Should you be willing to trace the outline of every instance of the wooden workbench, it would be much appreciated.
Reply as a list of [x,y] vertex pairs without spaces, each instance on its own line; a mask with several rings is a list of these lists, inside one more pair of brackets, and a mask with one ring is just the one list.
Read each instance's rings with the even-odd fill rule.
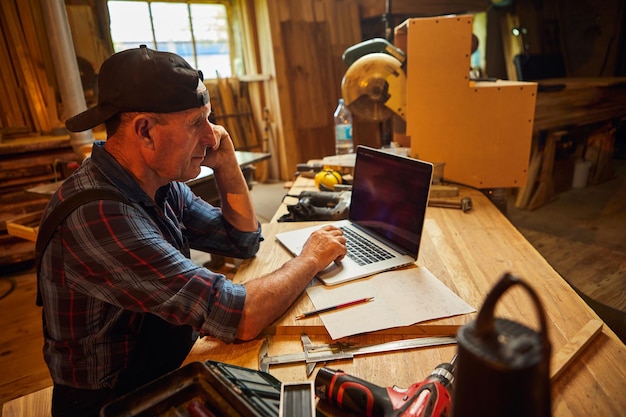
[[561,78],[540,80],[535,109],[535,116],[532,130],[536,133],[545,130],[563,129],[573,126],[581,126],[609,120],[626,116],[626,77],[594,77],[589,78]]
[[[532,210],[552,200],[556,192],[554,176],[555,156],[559,142],[573,128],[605,122],[605,127],[598,127],[592,136],[596,136],[593,147],[587,138],[586,149],[589,154],[581,156],[593,165],[593,175],[590,175],[590,183],[602,181],[612,176],[611,159],[613,153],[612,122],[626,116],[626,77],[601,77],[599,78],[560,78],[540,80],[535,107],[533,130],[533,147],[529,165],[527,183],[520,188],[516,204],[516,208]],[[544,145],[540,140],[542,131],[547,133]],[[564,173],[570,182],[574,172]]]
[[[479,310],[486,294],[505,271],[509,271],[529,282],[539,295],[549,322],[549,334],[554,358],[563,353],[562,349],[592,320],[602,321],[485,196],[474,190],[461,191],[461,196],[471,196],[474,209],[464,214],[461,210],[429,207],[418,261],[467,302]],[[626,383],[626,347],[606,325],[552,383],[553,416],[626,416],[626,398],[623,387]],[[210,359],[257,369],[260,347],[265,337],[269,338],[271,355],[303,351],[298,335],[302,332],[310,333],[313,343],[326,343],[330,341],[319,317],[296,322],[294,318],[297,313],[311,309],[312,304],[305,294],[284,315],[267,330],[266,334],[252,341],[228,345],[210,338],[198,340],[186,362]],[[456,351],[455,345],[360,356],[352,360],[329,362],[328,367],[343,370],[378,385],[406,387],[426,377],[437,364],[451,360]],[[291,257],[273,238],[276,231],[305,226],[301,223],[270,223],[263,226],[265,239],[256,257],[243,263],[234,279],[243,282],[274,270]],[[433,334],[445,334],[474,319],[475,313],[376,333],[345,338],[352,343],[376,343]],[[512,287],[499,301],[496,314],[536,328],[538,324],[533,304],[525,292]],[[41,416],[36,410],[42,410],[50,399],[50,389],[8,402],[3,409],[3,416]],[[283,382],[307,381],[304,363],[270,368],[270,372]],[[304,189],[311,187],[311,179],[297,179],[295,186]],[[315,371],[309,379],[315,379]]]
[[[569,342],[592,320],[602,321],[520,233],[482,193],[467,189],[460,194],[472,197],[474,209],[464,214],[461,210],[429,207],[418,261],[467,302],[479,310],[485,296],[504,272],[508,271],[528,281],[540,296],[549,322],[548,330],[554,357],[563,353],[561,349]],[[626,414],[626,397],[623,390],[626,380],[626,347],[605,324],[601,331],[553,383],[553,416],[587,416],[592,415],[621,416]],[[349,361],[339,361],[326,364],[332,368],[338,368],[379,385],[406,387],[426,377],[437,364],[450,360],[456,351],[454,345],[358,357]],[[313,343],[326,343],[330,340],[319,317],[295,322],[295,315],[313,308],[308,296],[304,295],[266,332],[270,342],[270,355],[299,352],[302,348],[299,338],[301,331],[310,334]],[[291,257],[273,238],[276,232],[303,226],[311,223],[270,223],[263,226],[265,240],[256,258],[244,262],[235,277],[237,282],[244,282],[277,268]],[[187,361],[211,359],[257,369],[259,352],[264,336],[250,342],[228,345],[212,339],[198,340]],[[475,313],[345,339],[351,343],[377,343],[422,335],[446,334],[476,317]],[[534,328],[538,327],[534,306],[526,293],[513,287],[499,301],[496,314],[522,323]],[[307,380],[304,363],[270,368],[270,372],[285,383]],[[289,194],[298,195],[298,190],[311,189],[312,179],[299,178]],[[276,220],[285,209],[284,203],[275,215]],[[295,203],[286,199],[285,204]],[[315,371],[309,379],[315,379]]]

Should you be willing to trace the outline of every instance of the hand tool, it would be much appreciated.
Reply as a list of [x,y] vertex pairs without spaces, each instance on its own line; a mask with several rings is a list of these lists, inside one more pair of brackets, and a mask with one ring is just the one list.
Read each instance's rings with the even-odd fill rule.
[[351,411],[361,416],[372,417],[442,417],[449,416],[451,411],[451,397],[450,393],[455,371],[454,363],[455,357],[451,362],[438,365],[428,377],[422,381],[412,384],[408,389],[402,389],[395,386],[391,387],[381,387],[355,377],[351,376],[340,370],[335,371],[325,367],[320,370],[315,379],[315,391],[320,400],[342,409]]
[[440,199],[429,199],[428,206],[435,207],[448,208],[452,208],[461,209],[464,213],[472,209],[472,201],[470,197],[462,197],[459,201],[455,201]]
[[297,204],[287,206],[288,213],[281,217],[281,221],[302,221],[325,220],[340,220],[348,217],[349,210],[351,199],[351,191],[340,192],[324,191],[302,191],[298,196],[299,199]]
[[392,351],[399,350],[450,344],[456,343],[456,338],[452,336],[424,337],[411,339],[407,339],[372,345],[355,345],[348,343],[339,342],[332,344],[328,344],[314,345],[306,334],[302,334],[301,339],[303,347],[303,352],[273,356],[269,356],[269,341],[265,339],[260,350],[259,359],[259,369],[268,373],[270,365],[276,365],[300,362],[306,362],[307,377],[311,375],[317,363],[343,359],[350,359],[357,355]]

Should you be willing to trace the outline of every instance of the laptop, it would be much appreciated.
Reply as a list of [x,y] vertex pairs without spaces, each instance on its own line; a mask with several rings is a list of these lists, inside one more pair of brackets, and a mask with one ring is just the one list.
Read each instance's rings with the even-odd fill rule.
[[[360,145],[357,148],[350,207],[348,219],[330,223],[343,229],[348,241],[348,254],[339,265],[333,262],[316,276],[326,285],[335,285],[414,263],[417,260],[433,172],[433,165],[427,162]],[[310,234],[322,226],[319,225],[276,234],[276,238],[292,255],[298,255]],[[352,243],[350,239],[352,235],[367,243]],[[352,254],[364,248],[363,255]],[[373,259],[363,259],[364,255]]]

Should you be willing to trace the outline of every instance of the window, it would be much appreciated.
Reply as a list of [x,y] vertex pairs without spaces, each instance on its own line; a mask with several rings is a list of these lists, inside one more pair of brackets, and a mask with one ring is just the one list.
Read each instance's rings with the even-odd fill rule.
[[224,2],[196,1],[177,2],[169,1],[133,1],[118,0],[107,2],[111,24],[110,29],[115,52],[137,47],[142,43],[155,50],[174,52],[183,57],[193,66],[203,72],[205,78],[228,77],[233,76],[233,56],[229,18],[229,10]]

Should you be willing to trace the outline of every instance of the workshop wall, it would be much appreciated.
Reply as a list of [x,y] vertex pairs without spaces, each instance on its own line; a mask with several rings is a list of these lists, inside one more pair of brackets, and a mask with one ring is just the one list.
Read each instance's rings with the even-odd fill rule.
[[626,3],[622,0],[572,0],[568,1],[552,0],[535,1],[531,0],[516,0],[515,11],[519,18],[520,27],[525,27],[526,33],[524,41],[528,46],[524,49],[531,54],[562,54],[567,77],[606,77],[626,75],[626,55],[624,47],[625,40],[623,30],[625,17],[624,10]]
[[[488,41],[486,45],[487,68],[485,75],[508,79],[507,66],[511,56],[506,54],[504,44],[516,41],[533,53],[559,51],[563,54],[568,76],[613,76],[626,74],[623,31],[624,5],[622,0],[573,0],[566,2],[555,0],[516,0],[512,1],[476,0],[433,0],[429,1],[399,0],[388,2],[377,0],[232,0],[246,13],[245,28],[254,40],[247,45],[246,60],[254,63],[249,70],[266,77],[251,92],[256,108],[257,123],[265,129],[264,140],[271,141],[276,168],[272,173],[273,178],[290,179],[297,163],[331,154],[334,150],[332,113],[340,95],[340,82],[346,68],[341,59],[344,49],[364,39],[385,35],[387,29],[410,17],[428,16],[452,13],[488,11]],[[0,12],[0,126],[5,142],[19,136],[48,134],[63,125],[63,114],[38,1],[2,0]],[[91,7],[94,18],[86,27],[87,33],[74,36],[77,49],[97,60],[107,54],[110,43],[105,0],[66,0],[67,5]],[[377,146],[381,143],[379,123],[355,120],[355,143]],[[502,20],[514,21],[508,17],[513,17],[528,31],[525,39],[511,39],[513,35],[503,30]],[[385,10],[386,3],[393,5],[391,10]]]

